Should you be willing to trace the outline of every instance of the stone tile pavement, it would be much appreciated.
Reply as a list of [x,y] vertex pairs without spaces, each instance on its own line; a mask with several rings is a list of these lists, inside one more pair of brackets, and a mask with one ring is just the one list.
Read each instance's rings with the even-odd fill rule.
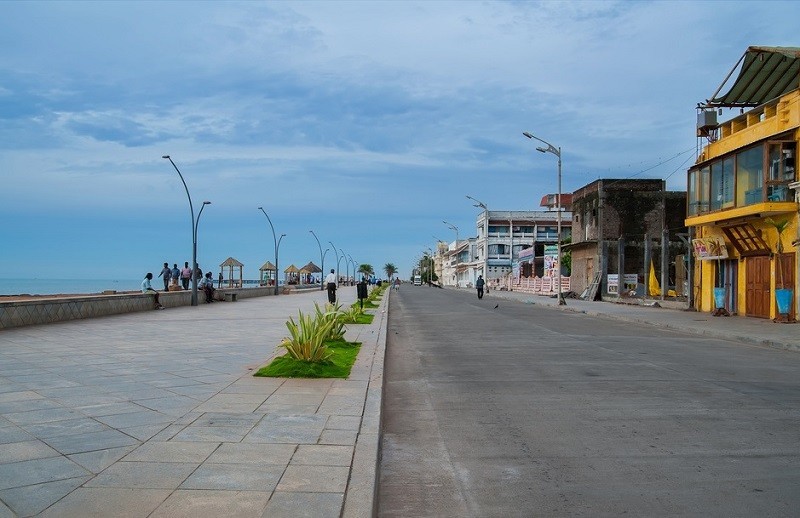
[[[127,517],[229,516],[233,517],[372,516],[378,452],[387,295],[370,326],[351,326],[347,337],[364,343],[348,380],[305,380],[254,378],[250,374],[276,354],[288,317],[324,303],[327,294],[316,291],[287,296],[253,298],[230,302],[10,329],[0,332],[0,516]],[[340,289],[341,302],[348,304],[356,298],[354,288]]]

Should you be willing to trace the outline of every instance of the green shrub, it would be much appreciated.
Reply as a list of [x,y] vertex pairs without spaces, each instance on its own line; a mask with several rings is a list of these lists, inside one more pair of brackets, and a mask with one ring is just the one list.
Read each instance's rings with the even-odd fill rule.
[[330,356],[326,346],[325,341],[329,335],[333,326],[333,320],[322,321],[299,311],[298,323],[291,318],[286,324],[291,336],[281,340],[280,347],[285,349],[291,358],[308,362],[319,362],[327,360]]
[[315,306],[316,320],[322,325],[326,325],[328,330],[326,336],[322,339],[337,341],[342,340],[346,329],[345,322],[344,313],[340,305],[334,305],[329,303],[325,305],[324,312],[315,301]]

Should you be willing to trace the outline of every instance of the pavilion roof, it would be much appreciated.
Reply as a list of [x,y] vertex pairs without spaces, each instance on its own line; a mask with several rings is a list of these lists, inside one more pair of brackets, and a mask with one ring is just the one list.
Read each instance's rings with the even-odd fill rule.
[[237,267],[241,267],[245,266],[239,261],[232,257],[228,257],[224,262],[219,265],[222,267],[226,267],[231,266]]

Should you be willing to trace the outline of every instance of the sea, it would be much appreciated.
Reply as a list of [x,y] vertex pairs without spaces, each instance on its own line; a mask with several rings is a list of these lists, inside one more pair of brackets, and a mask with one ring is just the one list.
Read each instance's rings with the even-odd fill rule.
[[[137,280],[95,279],[30,279],[0,278],[0,296],[21,295],[87,294],[95,294],[110,291],[122,292],[129,291],[140,291],[143,278]],[[154,278],[151,282],[152,287],[159,291],[163,289],[163,283],[160,278]],[[259,287],[259,280],[243,280],[243,287]]]
[[[120,292],[127,291],[140,291],[142,279],[137,280],[95,279],[27,279],[5,278],[0,280],[0,295],[43,295],[66,294],[88,294],[101,293],[108,290]],[[163,288],[162,284],[153,280],[152,284],[155,289]]]

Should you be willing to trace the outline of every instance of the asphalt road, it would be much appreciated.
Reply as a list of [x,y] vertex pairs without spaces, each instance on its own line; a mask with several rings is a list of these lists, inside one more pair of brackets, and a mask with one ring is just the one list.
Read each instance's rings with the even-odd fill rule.
[[664,330],[488,297],[479,301],[472,290],[445,290],[405,285],[390,299],[384,403],[384,422],[378,505],[380,517],[679,516],[798,516],[800,501],[800,354]]

